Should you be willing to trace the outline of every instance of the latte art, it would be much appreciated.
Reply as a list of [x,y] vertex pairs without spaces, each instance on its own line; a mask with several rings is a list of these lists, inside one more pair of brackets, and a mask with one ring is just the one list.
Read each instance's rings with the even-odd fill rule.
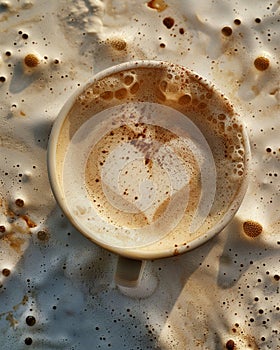
[[164,64],[156,68],[136,67],[102,77],[89,85],[78,95],[65,120],[59,136],[57,152],[57,163],[58,175],[67,205],[67,210],[72,216],[73,222],[90,237],[106,246],[121,248],[145,249],[170,247],[172,241],[184,246],[203,235],[220,223],[227,211],[236,211],[237,207],[231,206],[242,185],[246,160],[243,130],[227,100],[195,75],[178,66],[169,66]]
[[[183,221],[187,231],[192,235],[195,219],[201,225],[208,214],[214,200],[216,184],[216,175],[215,164],[210,148],[199,129],[184,115],[169,107],[152,103],[139,102],[121,105],[104,111],[90,118],[75,134],[66,154],[64,166],[64,190],[70,208],[88,228],[97,232],[118,244],[124,245],[123,237],[126,236],[125,245],[147,244],[162,238]],[[72,174],[73,163],[80,171]],[[207,196],[203,195],[203,187],[207,188]],[[121,236],[119,243],[117,236]]]

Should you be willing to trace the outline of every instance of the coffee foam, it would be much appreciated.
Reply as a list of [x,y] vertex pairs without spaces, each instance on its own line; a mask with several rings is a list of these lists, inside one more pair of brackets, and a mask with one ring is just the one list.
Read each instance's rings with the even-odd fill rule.
[[[191,73],[184,68],[173,65],[163,64],[158,68],[140,67],[115,73],[90,84],[85,91],[79,95],[65,122],[59,138],[58,161],[60,181],[63,181],[61,177],[65,154],[70,140],[72,141],[77,131],[90,118],[97,115],[103,110],[129,103],[141,103],[146,102],[165,106],[184,114],[197,126],[204,136],[211,150],[215,164],[216,178],[216,196],[209,215],[200,228],[191,235],[187,235],[185,228],[189,226],[189,221],[181,220],[170,236],[172,240],[184,244],[201,235],[219,221],[231,205],[240,187],[244,177],[245,155],[245,149],[242,126],[238,121],[232,107],[226,99],[196,75]],[[96,171],[93,176],[92,170],[87,175],[89,184],[88,189],[92,197],[98,193],[102,193],[96,182]],[[132,220],[126,220],[127,225],[142,225],[147,219],[143,213]],[[130,126],[130,130],[123,124],[122,129],[127,128],[125,135],[141,133],[141,126],[136,129]],[[88,168],[94,169],[96,150],[89,157]],[[181,126],[174,124],[174,135],[179,132]],[[193,199],[198,197],[192,193]],[[89,136],[85,133],[85,139]],[[99,162],[105,161],[100,158]],[[165,244],[161,242],[161,247]]]
[[[83,221],[89,230],[104,236],[100,239],[113,241],[116,245],[134,246],[156,241],[174,229],[182,219],[191,234],[196,230],[195,225],[201,225],[201,216],[206,217],[210,209],[201,198],[201,186],[213,188],[211,194],[207,193],[207,197],[213,203],[215,192],[215,166],[209,146],[196,126],[185,116],[171,108],[157,104],[139,102],[119,105],[115,108],[110,108],[90,118],[76,133],[66,154],[63,179],[66,199],[69,204],[69,210],[79,217],[79,222]],[[73,164],[84,171],[72,173]],[[210,167],[212,176],[208,177]]]

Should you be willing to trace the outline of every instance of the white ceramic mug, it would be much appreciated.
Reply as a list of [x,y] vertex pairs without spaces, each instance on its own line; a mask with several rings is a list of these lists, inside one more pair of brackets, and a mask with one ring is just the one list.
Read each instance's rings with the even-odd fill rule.
[[48,151],[48,169],[51,186],[56,199],[66,216],[79,231],[95,243],[119,255],[115,279],[118,284],[126,286],[135,286],[140,280],[145,260],[172,256],[186,252],[204,243],[223,229],[233,217],[241,203],[247,187],[249,151],[249,144],[245,129],[228,100],[205,80],[184,67],[165,62],[144,60],[119,64],[96,74],[68,100],[55,121],[50,137]]

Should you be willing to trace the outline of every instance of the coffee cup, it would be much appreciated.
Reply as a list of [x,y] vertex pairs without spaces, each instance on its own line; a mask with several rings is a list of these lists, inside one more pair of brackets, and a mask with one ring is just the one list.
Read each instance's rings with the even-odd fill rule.
[[61,110],[52,128],[48,148],[48,168],[50,183],[56,200],[68,219],[79,231],[93,242],[119,256],[115,277],[116,283],[125,286],[136,286],[140,280],[145,261],[182,254],[204,243],[222,230],[234,216],[242,201],[248,184],[249,143],[245,128],[230,102],[206,80],[182,66],[167,62],[142,60],[124,63],[109,68],[95,75],[71,96]]

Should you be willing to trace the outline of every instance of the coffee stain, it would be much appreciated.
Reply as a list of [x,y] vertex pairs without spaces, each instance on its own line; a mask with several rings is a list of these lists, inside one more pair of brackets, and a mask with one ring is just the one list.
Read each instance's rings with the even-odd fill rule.
[[21,254],[23,245],[26,243],[26,238],[20,236],[16,233],[10,233],[1,238],[2,241],[6,241],[10,246],[13,250],[14,250],[19,254]]
[[26,295],[24,295],[22,299],[19,303],[14,306],[13,305],[13,310],[16,311],[22,306],[25,306],[27,303],[29,299],[30,298]]
[[[8,312],[7,317],[6,315],[6,320],[9,322],[10,326],[11,327],[15,329],[19,323],[15,317],[14,316],[12,312]],[[1,314],[0,316],[1,318]]]
[[106,40],[106,43],[112,47],[114,49],[118,51],[125,51],[127,48],[127,44],[125,40],[121,38],[111,38]]
[[148,2],[147,1],[147,6],[152,9],[157,11],[160,12],[164,11],[168,6],[164,0],[152,0]]
[[243,230],[245,234],[249,237],[253,238],[257,237],[263,232],[263,228],[262,225],[257,222],[250,220],[243,222]]
[[27,303],[29,299],[30,298],[26,295],[24,295],[21,301],[17,304],[13,306],[12,310],[7,311],[2,313],[0,313],[0,319],[5,316],[6,316],[5,318],[9,323],[10,327],[11,327],[14,329],[18,326],[19,322],[15,317],[14,314],[14,312],[18,311],[21,306],[25,306]]
[[32,68],[34,68],[38,66],[40,62],[38,57],[34,54],[33,53],[26,55],[24,58],[24,63],[27,67]]
[[238,350],[240,347],[240,349],[247,348],[247,347],[253,350],[259,350],[261,349],[256,340],[254,336],[250,334],[240,324],[236,323],[232,329],[232,331],[234,335],[234,340],[232,339],[228,340],[226,344],[226,349]]
[[24,215],[20,216],[26,223],[29,228],[32,228],[37,227],[37,224],[31,219],[30,218],[28,215]]
[[30,231],[20,225],[19,221],[20,219],[24,221],[27,226],[28,229],[33,228],[35,228],[37,225],[30,217],[28,214],[22,214],[22,208],[24,208],[25,203],[23,199],[19,198],[17,198],[14,203],[16,207],[15,210],[11,207],[14,205],[7,200],[1,199],[1,203],[0,204],[2,206],[4,213],[4,215],[8,218],[11,223],[11,227],[12,229],[21,233],[30,233]]
[[[8,219],[10,223],[8,231],[4,226],[2,230],[3,235],[0,239],[0,241],[5,242],[18,254],[20,255],[23,253],[25,244],[26,244],[30,237],[31,233],[30,229],[36,227],[37,225],[27,214],[23,214],[17,213],[11,208],[10,203],[6,200],[2,199],[1,204],[4,214]],[[24,201],[18,198],[15,202],[16,207],[17,207],[21,210],[24,205]]]
[[254,61],[254,65],[256,69],[260,71],[264,71],[268,69],[270,64],[270,62],[268,58],[266,57],[261,56],[257,57]]

